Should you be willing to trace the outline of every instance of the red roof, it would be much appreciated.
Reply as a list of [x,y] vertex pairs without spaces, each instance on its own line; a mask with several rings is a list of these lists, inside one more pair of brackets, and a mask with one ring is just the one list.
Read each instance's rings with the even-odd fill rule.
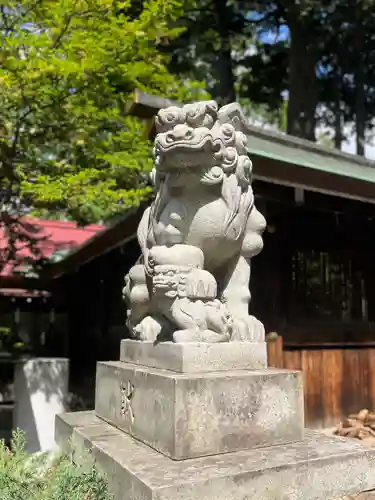
[[19,297],[42,298],[46,298],[50,296],[51,295],[49,291],[43,290],[30,290],[19,288],[0,288],[0,296]]
[[[54,252],[73,249],[78,247],[84,243],[96,234],[104,229],[104,225],[91,225],[83,227],[78,227],[76,223],[64,221],[46,220],[30,218],[24,218],[24,222],[31,224],[39,230],[35,237],[41,240],[37,242],[37,246],[41,254],[41,258],[50,258]],[[0,272],[0,276],[4,277],[8,277],[12,275],[16,269],[20,267],[24,263],[28,263],[32,255],[28,248],[24,248],[20,242],[16,262],[10,262],[6,264]],[[0,227],[0,252],[7,248],[8,241],[4,233],[4,229]]]

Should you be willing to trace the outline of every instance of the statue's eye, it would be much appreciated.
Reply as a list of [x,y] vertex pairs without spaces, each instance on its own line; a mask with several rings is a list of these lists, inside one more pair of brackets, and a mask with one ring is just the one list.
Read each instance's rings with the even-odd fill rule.
[[233,126],[229,124],[226,124],[222,126],[222,133],[225,139],[229,139],[233,137],[235,132],[234,128]]

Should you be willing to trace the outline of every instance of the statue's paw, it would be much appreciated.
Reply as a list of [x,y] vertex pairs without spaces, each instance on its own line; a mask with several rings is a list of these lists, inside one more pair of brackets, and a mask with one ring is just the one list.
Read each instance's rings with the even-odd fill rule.
[[232,334],[231,341],[248,342],[265,342],[265,332],[264,325],[258,319],[251,315],[243,317],[233,317]]
[[223,333],[218,333],[214,331],[210,330],[204,330],[202,333],[202,338],[201,342],[212,343],[216,343],[229,342],[230,338],[230,336],[229,332]]
[[200,342],[201,332],[199,329],[185,329],[183,330],[178,330],[173,333],[173,341],[176,343],[199,342]]
[[139,340],[146,341],[150,341],[155,342],[162,329],[161,324],[151,316],[146,316],[133,330],[135,335]]
[[208,343],[212,343],[227,342],[231,339],[229,334],[222,334],[209,330],[189,329],[184,330],[179,330],[174,332],[173,337],[174,342],[179,343],[195,342]]

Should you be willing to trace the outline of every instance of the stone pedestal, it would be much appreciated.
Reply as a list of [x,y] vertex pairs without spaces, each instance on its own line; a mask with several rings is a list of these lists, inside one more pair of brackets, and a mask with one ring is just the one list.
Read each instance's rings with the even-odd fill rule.
[[158,368],[180,373],[200,373],[233,370],[254,370],[267,368],[267,351],[266,342],[243,342],[221,343],[202,343],[198,344],[165,342],[154,345],[154,342],[141,342],[127,339],[121,341],[120,361],[148,367]]
[[72,439],[75,460],[80,460],[84,449],[91,449],[90,457],[107,475],[117,500],[190,500],[245,500],[249,499],[274,500],[324,500],[361,492],[375,487],[375,452],[365,448],[362,444],[309,431],[303,432],[303,396],[301,374],[295,371],[264,368],[265,354],[261,343],[255,347],[253,357],[249,346],[234,342],[220,345],[167,343],[156,346],[146,342],[122,341],[120,361],[97,364],[96,411],[62,415],[56,420],[56,440],[63,448]]
[[198,374],[181,374],[118,362],[98,363],[96,393],[96,412],[98,416],[173,459],[185,459],[298,441],[303,438],[303,399],[301,378],[298,372],[278,370],[272,370],[215,372]]
[[[152,354],[152,347],[147,342],[123,341],[121,358],[135,360],[134,352],[138,353],[138,362],[157,364],[166,369],[156,368],[121,362],[98,363],[96,390],[96,412],[98,416],[173,459],[184,459],[299,441],[303,436],[303,394],[300,372],[271,369],[251,370],[235,369],[237,358],[239,367],[253,364],[250,350],[241,343],[211,345],[207,344],[159,344]],[[211,366],[218,370],[220,358],[224,359],[224,366],[231,366],[231,370],[215,371],[196,373],[197,368]],[[170,365],[174,370],[178,367],[182,373],[169,370]]]
[[69,360],[65,358],[33,358],[20,361],[16,363],[14,381],[15,404],[13,422],[13,428],[20,428],[25,432],[26,440],[26,450],[31,453],[42,451],[50,451],[55,447],[54,432],[55,419],[56,415],[66,410],[66,402],[68,394]]

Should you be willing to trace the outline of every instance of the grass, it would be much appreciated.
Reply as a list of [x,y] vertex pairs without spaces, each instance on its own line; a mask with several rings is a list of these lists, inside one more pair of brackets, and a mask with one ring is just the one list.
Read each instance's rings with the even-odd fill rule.
[[0,440],[0,500],[113,500],[104,477],[93,467],[87,471],[87,467],[75,465],[67,455],[54,455],[46,453],[32,454],[25,453],[25,437],[22,431],[18,430],[13,432],[10,448],[6,446],[4,442]]

